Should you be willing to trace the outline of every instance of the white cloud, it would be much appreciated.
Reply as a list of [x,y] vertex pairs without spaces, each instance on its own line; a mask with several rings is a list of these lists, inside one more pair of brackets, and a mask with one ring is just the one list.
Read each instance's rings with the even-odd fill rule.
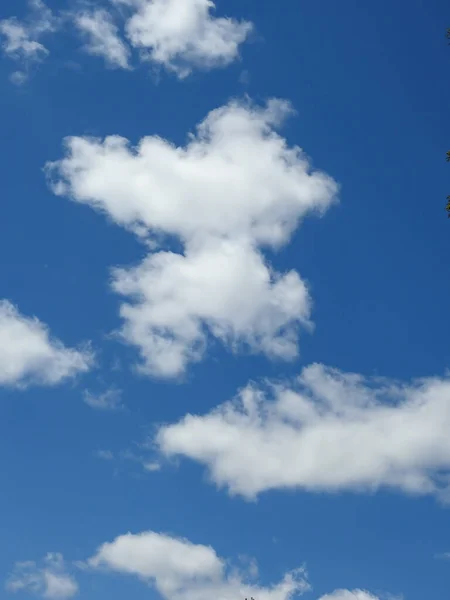
[[0,299],[0,385],[15,386],[25,386],[30,383],[49,385],[54,385],[69,377],[88,371],[92,363],[93,357],[89,350],[78,350],[67,348],[58,340],[51,338],[47,327],[37,319],[24,316],[8,301]]
[[[208,600],[215,598],[230,600],[253,598],[260,600],[288,600],[311,590],[306,571],[304,567],[287,572],[279,582],[266,587],[258,583],[258,566],[253,559],[247,560],[246,568],[240,559],[241,568],[232,565],[232,561],[221,558],[211,546],[194,544],[188,540],[150,531],[137,534],[130,533],[118,537],[110,543],[104,543],[87,563],[91,568],[117,572],[126,575],[136,576],[144,582],[155,587],[162,597],[168,600]],[[331,594],[323,596],[318,600],[381,600],[377,597],[363,590],[337,590]]]
[[298,325],[309,325],[311,301],[305,284],[296,272],[276,273],[260,252],[263,247],[279,248],[288,242],[300,219],[310,211],[323,213],[333,200],[337,190],[336,183],[325,174],[312,170],[306,157],[298,147],[292,147],[275,131],[291,111],[289,103],[271,99],[264,108],[233,102],[210,113],[184,147],[176,147],[156,136],[143,138],[136,149],[132,149],[124,138],[112,135],[104,140],[75,137],[66,139],[66,157],[47,166],[48,174],[55,176],[53,191],[104,212],[118,224],[133,231],[146,241],[156,243],[165,235],[178,237],[184,248],[183,254],[162,251],[149,254],[138,267],[114,269],[112,289],[131,300],[121,306],[123,321],[122,338],[140,349],[143,371],[170,378],[182,374],[189,363],[202,359],[209,335],[213,335],[237,350],[243,345],[252,351],[286,359],[297,356]]
[[274,132],[292,112],[290,104],[273,98],[263,108],[247,103],[232,102],[211,112],[198,127],[196,135],[191,135],[187,146],[178,148],[157,136],[144,137],[136,148],[130,148],[127,140],[119,136],[109,136],[104,140],[82,137],[70,137],[65,140],[67,157],[55,163],[49,163],[48,169],[59,177],[54,188],[56,193],[70,195],[75,201],[87,204],[107,214],[119,224],[132,229],[138,227],[177,236],[186,242],[198,242],[206,237],[248,239],[260,245],[278,246],[287,242],[302,216],[311,210],[326,211],[336,190],[336,184],[324,174],[316,171],[312,172],[307,158],[298,147],[289,147],[285,139]]
[[121,399],[122,391],[115,388],[111,388],[101,393],[95,393],[88,390],[84,390],[83,396],[84,402],[92,408],[99,410],[120,410],[123,406]]
[[145,579],[154,579],[159,589],[176,589],[185,579],[208,578],[217,578],[221,576],[223,566],[215,552],[210,546],[196,545],[188,541],[149,531],[134,535],[130,533],[116,538],[113,542],[103,544],[98,550],[95,556],[89,560],[89,565],[95,568],[102,566],[121,572],[140,576]]
[[185,77],[195,68],[207,69],[229,64],[238,57],[239,47],[246,39],[252,29],[252,23],[222,17],[216,18],[213,13],[216,4],[210,0],[127,0],[123,3],[136,7],[136,11],[127,22],[126,27],[127,36],[134,47],[141,49],[143,58],[175,72],[181,77]]
[[19,86],[23,85],[26,81],[27,81],[28,77],[27,73],[22,71],[14,71],[10,76],[10,81],[16,85]]
[[51,10],[40,0],[30,0],[31,13],[23,22],[14,17],[9,18],[0,21],[0,37],[4,39],[2,46],[4,53],[13,58],[25,61],[34,61],[42,59],[48,54],[48,50],[40,41],[41,37],[48,33],[54,32],[57,29],[59,21],[53,14]]
[[238,58],[240,45],[247,39],[253,28],[252,23],[225,17],[214,17],[215,3],[210,0],[112,0],[113,4],[131,7],[135,11],[126,22],[125,28],[128,39],[133,46],[141,51],[141,58],[161,66],[183,78],[190,74],[194,68],[209,69],[228,65]]
[[166,600],[207,600],[218,597],[225,600],[254,596],[260,600],[286,600],[309,589],[304,570],[300,569],[287,573],[280,582],[270,587],[262,587],[253,581],[251,570],[244,573],[227,568],[226,562],[218,556],[212,547],[193,543],[187,540],[149,531],[138,534],[127,534],[116,538],[113,542],[102,545],[88,563],[93,568],[102,568],[138,577],[149,584],[153,585]]
[[156,443],[166,456],[181,455],[204,464],[216,485],[228,487],[230,492],[252,499],[265,490],[295,488],[313,491],[373,491],[381,487],[387,487],[414,494],[434,494],[444,500],[449,497],[450,465],[450,378],[432,378],[416,381],[408,385],[381,379],[367,379],[354,374],[347,374],[316,364],[305,368],[293,387],[279,383],[262,388],[250,385],[240,392],[235,400],[224,404],[204,416],[187,415],[180,422],[162,427],[157,434]]
[[[93,556],[85,562],[74,563],[78,568],[107,573],[113,572],[139,578],[143,583],[153,587],[166,600],[209,600],[214,597],[223,600],[235,600],[239,598],[256,598],[260,600],[290,600],[312,589],[304,566],[285,573],[279,582],[264,586],[258,582],[259,572],[257,562],[249,557],[240,556],[237,562],[221,558],[211,546],[193,543],[189,540],[151,531],[145,531],[137,534],[128,533],[101,545]],[[79,591],[77,582],[69,572],[61,554],[48,554],[40,567],[33,562],[16,563],[14,571],[6,583],[6,589],[11,592],[26,591],[51,600],[62,600],[74,597]],[[318,600],[380,600],[380,598],[362,590],[338,590],[322,597]]]
[[3,46],[4,53],[14,57],[21,57],[37,59],[48,53],[47,49],[40,43],[34,40],[30,39],[30,32],[21,24],[13,18],[0,21],[0,32],[5,39]]
[[90,12],[86,11],[77,13],[73,16],[76,27],[80,30],[87,40],[85,47],[87,53],[104,58],[107,64],[112,67],[122,68],[126,69],[131,67],[129,66],[130,51],[128,47],[122,40],[119,35],[117,26],[114,23],[111,16],[107,11],[99,9]]
[[30,13],[22,20],[12,17],[0,21],[0,36],[3,40],[3,51],[10,57],[28,62],[42,60],[49,52],[42,42],[43,36],[58,30],[66,19],[70,19],[86,40],[85,50],[92,55],[103,57],[108,65],[115,68],[130,69],[130,48],[120,34],[114,18],[121,18],[129,44],[138,50],[141,60],[160,66],[184,79],[194,68],[208,69],[225,66],[238,58],[240,45],[245,41],[252,29],[251,23],[230,18],[214,16],[215,4],[210,0],[110,0],[113,5],[124,5],[125,9],[116,14],[103,8],[85,8],[60,12],[57,16],[40,0],[30,0]]
[[360,590],[352,590],[354,591],[346,590],[337,590],[332,593],[321,597],[320,600],[379,600],[379,598],[373,595],[366,591]]
[[253,351],[284,359],[294,358],[297,354],[297,327],[299,323],[309,324],[310,300],[305,285],[294,271],[283,275],[272,273],[262,257],[251,245],[232,241],[214,241],[181,255],[168,252],[152,254],[134,269],[115,269],[112,286],[116,292],[134,299],[136,303],[123,305],[120,312],[126,323],[122,332],[124,339],[140,348],[143,361],[142,371],[166,377],[182,374],[188,363],[201,360],[206,342],[205,325],[213,335],[237,349],[241,344],[245,344]]
[[114,454],[112,451],[108,450],[98,450],[95,454],[96,457],[101,459],[109,461],[114,459]]
[[42,567],[38,567],[35,562],[30,561],[28,562],[16,563],[14,572],[7,582],[6,587],[9,592],[27,591],[39,595],[44,598],[52,600],[62,600],[74,597],[78,592],[78,585],[74,578],[67,572],[63,557],[59,554],[48,554],[44,560]]
[[161,469],[161,465],[157,462],[153,462],[152,461],[148,462],[144,462],[143,465],[144,470],[148,471],[149,472],[155,472],[160,470]]

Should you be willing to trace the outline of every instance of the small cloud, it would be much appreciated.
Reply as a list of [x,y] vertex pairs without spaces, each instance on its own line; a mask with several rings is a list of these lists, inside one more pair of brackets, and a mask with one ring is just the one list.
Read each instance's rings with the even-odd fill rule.
[[[365,590],[358,589],[354,590],[340,589],[321,597],[319,600],[381,600],[379,597],[372,594]],[[391,600],[395,599],[391,596]],[[402,600],[398,598],[397,598],[397,600]]]
[[161,465],[157,462],[147,462],[149,463],[144,462],[142,463],[144,470],[151,472],[159,471],[161,469]]
[[248,70],[243,70],[240,75],[239,78],[239,83],[246,86],[249,85],[250,81],[250,75]]
[[100,450],[96,452],[95,451],[95,456],[103,460],[107,460],[109,461],[114,459],[114,455],[112,451],[108,450]]
[[94,362],[94,355],[89,347],[78,349],[68,348],[64,346],[62,342],[51,335],[47,326],[36,318],[21,314],[16,306],[9,301],[0,299],[0,386],[25,388],[31,384],[52,386],[58,384],[67,379],[90,370]]
[[99,410],[108,411],[124,409],[121,400],[122,391],[115,388],[110,388],[104,392],[96,394],[86,389],[83,394],[83,401],[92,408]]
[[0,36],[3,42],[2,47],[4,53],[11,58],[27,62],[31,62],[39,61],[46,57],[49,53],[48,49],[40,41],[45,34],[51,33],[56,31],[60,25],[60,19],[54,15],[50,9],[40,0],[30,0],[30,13],[22,22],[14,16],[6,19],[0,20]]
[[214,13],[216,7],[213,1],[184,0],[182,4],[182,14],[180,18],[180,4],[178,0],[152,0],[152,2],[142,2],[134,0],[113,0],[115,4],[124,4],[136,9],[125,24],[125,33],[131,45],[140,52],[141,58],[174,73],[180,78],[186,77],[196,68],[207,70],[228,65],[238,58],[240,46],[245,42],[253,29],[253,23],[226,17],[216,17]]
[[58,553],[50,553],[44,558],[41,568],[33,561],[19,562],[15,564],[14,570],[6,584],[7,591],[11,592],[26,591],[44,598],[52,600],[64,600],[74,597],[78,592],[78,585],[76,581],[67,571],[65,563],[62,555]]
[[16,71],[11,74],[10,79],[11,82],[18,86],[22,85],[27,81],[28,77],[27,73],[26,73],[22,71]]
[[434,558],[440,560],[450,560],[450,552],[443,552],[445,553],[441,553],[435,554]]
[[[96,458],[97,458],[114,464],[116,473],[120,470],[124,469],[128,472],[133,464],[139,467],[139,474],[143,471],[147,473],[153,473],[161,470],[161,466],[160,461],[156,460],[147,454],[146,456],[131,449],[127,449],[116,452],[109,450],[99,450],[93,453]],[[133,468],[132,473],[136,474]]]
[[74,16],[74,24],[79,29],[86,41],[84,50],[91,55],[102,57],[110,67],[129,69],[130,50],[123,40],[120,38],[117,26],[114,23],[110,14],[104,10],[99,9],[91,12],[82,12]]

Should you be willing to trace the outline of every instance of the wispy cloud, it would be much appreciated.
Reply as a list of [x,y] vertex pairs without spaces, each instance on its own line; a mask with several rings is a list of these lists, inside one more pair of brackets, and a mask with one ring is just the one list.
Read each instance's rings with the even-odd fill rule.
[[131,69],[131,48],[135,49],[141,61],[168,70],[180,78],[186,77],[195,69],[209,69],[226,66],[238,58],[240,46],[248,37],[253,28],[252,23],[228,17],[218,17],[214,16],[215,4],[210,0],[112,0],[108,7],[96,8],[89,5],[73,8],[64,8],[56,15],[40,0],[30,0],[30,13],[22,20],[12,17],[0,21],[0,34],[3,39],[3,52],[12,58],[22,61],[24,65],[41,60],[50,53],[42,41],[45,36],[62,29],[62,25],[72,25],[81,35],[85,43],[83,49],[89,54],[103,58],[109,67]]
[[109,411],[120,410],[124,408],[122,401],[122,391],[116,388],[110,388],[103,392],[96,393],[86,389],[83,393],[83,401],[92,408],[99,410]]
[[104,10],[97,9],[97,10],[79,12],[73,14],[73,22],[82,34],[86,41],[84,48],[87,53],[104,58],[107,64],[114,68],[119,68],[130,69],[130,50],[126,43],[122,40],[119,34],[118,28],[114,22],[110,13]]
[[67,568],[62,555],[49,553],[44,559],[41,566],[32,561],[16,563],[14,571],[6,583],[6,589],[11,592],[26,591],[50,600],[65,600],[74,597],[78,592],[78,585],[73,576],[68,573]]
[[112,451],[108,450],[99,450],[94,453],[94,454],[97,458],[101,458],[100,459],[109,461],[114,459],[114,454]]
[[42,39],[48,34],[56,32],[61,23],[60,19],[46,6],[42,0],[30,0],[30,13],[22,22],[14,16],[0,21],[0,38],[2,42],[2,50],[7,56],[20,62],[23,69],[13,74],[11,78],[14,83],[21,84],[26,80],[28,68],[30,64],[41,60],[49,54],[47,47],[42,43]]

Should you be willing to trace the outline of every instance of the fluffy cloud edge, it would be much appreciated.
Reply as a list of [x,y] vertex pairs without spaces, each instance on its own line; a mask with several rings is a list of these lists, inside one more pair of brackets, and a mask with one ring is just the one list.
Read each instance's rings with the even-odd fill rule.
[[187,415],[178,422],[161,426],[154,441],[164,457],[185,457],[203,464],[215,485],[248,499],[254,499],[263,492],[278,489],[296,489],[308,492],[330,492],[347,491],[366,493],[383,488],[416,495],[433,494],[442,502],[450,498],[450,440],[447,434],[450,424],[450,377],[421,379],[407,384],[380,378],[368,378],[315,364],[305,368],[295,382],[266,382],[265,386],[249,384],[232,401],[224,403],[205,415]]
[[[219,556],[212,546],[193,542],[188,539],[164,533],[149,530],[136,533],[126,533],[100,545],[92,556],[85,561],[72,564],[85,572],[104,574],[114,573],[138,578],[142,583],[153,587],[164,600],[206,600],[219,597],[223,600],[232,600],[255,597],[259,600],[290,600],[313,590],[305,565],[286,572],[277,583],[261,585],[258,581],[259,575],[258,566],[254,559],[239,557],[237,562]],[[53,553],[47,555],[40,566],[32,561],[17,563],[5,586],[8,592],[26,591],[55,600],[66,600],[76,595],[79,590],[78,583],[69,570],[69,566],[61,554]],[[382,600],[382,598],[360,589],[338,589],[331,593],[322,596],[317,600]]]
[[80,32],[85,41],[84,50],[89,54],[104,58],[107,65],[113,68],[131,69],[130,60],[131,52],[128,46],[120,37],[118,28],[113,19],[111,14],[103,9],[89,10],[73,13],[72,18],[74,25]]
[[[18,20],[15,16],[0,20],[0,35],[3,39],[2,49],[5,54],[11,58],[22,61],[25,63],[39,61],[46,57],[49,53],[48,49],[41,42],[42,37],[58,30],[61,22],[59,18],[48,8],[42,0],[29,0],[30,12],[23,21]],[[20,83],[27,74],[23,73]]]
[[23,388],[33,385],[56,385],[67,379],[89,371],[94,366],[94,354],[89,346],[79,349],[68,348],[59,340],[52,337],[48,327],[38,319],[26,316],[20,313],[18,308],[9,301],[4,299],[0,303],[0,385]]
[[177,147],[156,135],[144,137],[134,149],[121,136],[108,136],[104,140],[73,136],[65,141],[66,153],[61,160],[47,163],[46,170],[53,192],[99,211],[146,242],[175,235],[183,246],[182,254],[154,249],[138,266],[113,269],[112,288],[125,299],[120,311],[124,324],[121,331],[123,340],[138,348],[142,359],[141,370],[149,375],[168,378],[183,376],[189,364],[202,360],[210,337],[217,338],[234,351],[246,350],[285,360],[297,357],[299,329],[311,327],[311,299],[305,283],[296,272],[276,273],[261,250],[268,247],[279,249],[288,243],[302,218],[311,213],[323,214],[337,200],[338,184],[322,171],[313,170],[305,153],[297,146],[291,147],[277,131],[293,110],[289,102],[270,98],[264,106],[237,100],[211,111],[188,139],[186,146]]
[[[216,17],[214,13],[216,6],[212,0],[157,0],[114,0],[102,7],[81,6],[74,9],[64,9],[55,14],[42,0],[29,0],[30,12],[21,20],[14,16],[0,20],[0,35],[3,39],[3,50],[4,54],[25,64],[42,60],[50,53],[42,41],[43,36],[62,30],[64,25],[71,24],[85,41],[83,49],[89,54],[103,58],[108,67],[131,70],[131,47],[135,50],[142,63],[149,63],[155,68],[162,68],[183,80],[195,70],[208,70],[224,67],[238,59],[240,46],[246,41],[254,27],[250,22],[227,17]],[[21,77],[16,74],[12,79],[15,83],[22,84],[27,75],[23,72]],[[184,15],[180,20],[180,10]],[[123,36],[120,29],[124,29]]]

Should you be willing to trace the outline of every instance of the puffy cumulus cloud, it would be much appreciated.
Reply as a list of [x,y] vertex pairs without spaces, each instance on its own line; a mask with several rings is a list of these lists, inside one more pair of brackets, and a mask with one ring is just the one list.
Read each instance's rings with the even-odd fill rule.
[[[137,534],[128,533],[100,546],[94,556],[87,561],[87,565],[92,568],[135,576],[147,583],[154,586],[161,595],[168,600],[208,600],[212,598],[220,598],[224,600],[255,597],[259,600],[287,600],[311,590],[306,571],[304,567],[287,572],[279,582],[266,587],[258,583],[258,567],[253,559],[244,570],[231,566],[232,562],[219,557],[214,549],[210,546],[195,544],[188,540],[150,531]],[[376,596],[361,590],[337,590],[332,593],[321,597],[320,600],[381,600]]]
[[367,379],[354,374],[347,374],[316,364],[304,369],[293,386],[268,382],[266,387],[248,386],[233,400],[202,416],[188,415],[177,423],[164,426],[157,433],[156,442],[162,453],[168,456],[181,455],[204,464],[216,485],[228,487],[230,492],[252,499],[265,490],[295,488],[312,491],[373,491],[383,486],[414,494],[434,494],[445,500],[449,495],[450,455],[450,378],[430,378],[404,384],[382,379]]
[[121,38],[111,15],[106,10],[98,9],[98,10],[78,12],[73,14],[73,21],[75,25],[86,39],[85,51],[90,54],[104,58],[107,64],[112,67],[128,69],[130,66],[129,62],[130,56],[130,49]]
[[185,540],[176,538],[163,534],[148,531],[137,534],[128,534],[117,537],[113,542],[103,544],[88,562],[90,566],[96,568],[104,566],[112,570],[139,576],[145,579],[154,579],[158,588],[171,590],[175,589],[186,580],[199,578],[216,579],[222,575],[223,564],[210,546],[197,545]]
[[272,98],[264,107],[236,101],[212,111],[200,125],[185,147],[176,147],[157,136],[144,137],[136,148],[131,148],[127,140],[118,136],[109,136],[104,140],[82,137],[70,137],[65,139],[66,157],[47,166],[49,173],[56,175],[54,191],[103,211],[122,226],[172,234],[186,242],[211,236],[237,239],[245,237],[258,244],[278,246],[288,241],[300,218],[313,209],[322,213],[327,209],[336,191],[336,184],[325,174],[311,170],[308,160],[299,147],[288,147],[286,140],[275,131],[293,111],[288,102]]
[[[106,573],[117,573],[138,578],[144,583],[152,587],[166,600],[208,600],[212,597],[227,600],[253,597],[263,600],[289,600],[312,589],[304,566],[285,573],[279,582],[264,587],[258,581],[258,566],[254,560],[239,558],[238,566],[232,561],[221,558],[211,546],[196,544],[186,539],[152,531],[145,531],[137,534],[128,533],[101,545],[92,557],[85,562],[74,563],[79,568]],[[11,592],[26,591],[49,599],[62,600],[74,597],[79,591],[77,582],[69,572],[61,554],[48,554],[40,567],[34,562],[16,563],[14,571],[6,583],[6,589]],[[330,594],[323,596],[318,600],[380,600],[380,598],[362,590],[337,590]]]
[[32,561],[16,563],[14,571],[10,577],[6,584],[6,589],[11,592],[27,591],[47,599],[54,600],[63,600],[74,597],[78,592],[78,585],[76,581],[68,572],[63,558],[61,554],[48,554],[45,558],[41,567]]
[[164,534],[149,531],[138,534],[128,534],[118,537],[114,541],[102,545],[88,563],[91,568],[101,568],[136,576],[155,587],[163,597],[169,600],[207,600],[212,597],[219,597],[225,600],[253,596],[261,600],[286,600],[309,589],[305,571],[300,569],[287,573],[280,582],[269,587],[261,587],[252,580],[253,569],[245,573],[228,569],[224,560],[218,556],[212,547],[193,543],[187,540],[168,536]]
[[48,54],[48,50],[40,41],[45,34],[53,32],[58,28],[59,20],[45,4],[40,0],[30,0],[30,13],[25,20],[21,21],[15,17],[4,19],[0,21],[0,35],[3,40],[2,47],[4,53],[13,58],[25,61],[33,61],[40,60]]
[[141,370],[165,377],[182,374],[188,363],[200,360],[205,350],[206,338],[205,327],[213,335],[236,350],[244,343],[253,351],[288,360],[297,355],[297,329],[299,323],[309,324],[310,300],[306,286],[295,271],[283,275],[271,272],[261,254],[248,244],[231,240],[221,241],[214,241],[186,251],[185,256],[169,252],[161,252],[151,255],[135,268],[114,270],[112,288],[120,294],[134,298],[136,302],[124,304],[120,311],[125,323],[121,333],[124,339],[140,348],[143,361]]
[[176,147],[157,136],[144,137],[135,149],[123,137],[111,136],[104,140],[76,137],[66,139],[66,156],[61,160],[47,165],[54,191],[102,212],[143,239],[155,243],[166,235],[177,237],[183,245],[183,253],[153,252],[136,267],[114,269],[112,285],[116,292],[131,299],[122,305],[123,339],[141,349],[143,371],[168,377],[182,374],[190,362],[202,359],[209,334],[215,336],[237,350],[243,343],[252,351],[283,358],[293,358],[297,353],[298,326],[309,324],[311,304],[307,288],[296,272],[276,273],[260,252],[263,247],[279,248],[287,243],[302,217],[312,210],[322,215],[338,193],[336,183],[325,174],[311,169],[308,159],[299,147],[289,147],[286,141],[276,130],[291,111],[290,104],[280,100],[270,100],[264,108],[235,101],[211,112],[199,126],[185,147]]
[[88,350],[78,350],[67,348],[59,340],[51,338],[47,327],[37,319],[27,317],[19,313],[18,309],[6,300],[0,300],[0,385],[21,387],[33,383],[47,385],[54,385],[69,377],[89,370],[93,361],[93,354]]
[[195,68],[208,69],[229,64],[238,57],[239,47],[247,38],[252,29],[252,23],[223,17],[218,18],[214,16],[215,4],[212,0],[115,0],[114,4],[125,4],[133,8],[134,12],[126,24],[126,34],[132,45],[141,50],[142,58],[176,73],[180,77],[185,77]]

